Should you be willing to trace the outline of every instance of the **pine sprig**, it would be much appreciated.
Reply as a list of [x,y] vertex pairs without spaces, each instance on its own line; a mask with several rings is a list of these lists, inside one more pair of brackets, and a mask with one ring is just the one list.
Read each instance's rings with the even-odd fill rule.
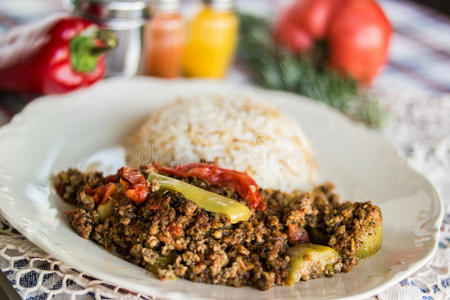
[[371,95],[352,78],[343,76],[329,69],[319,62],[324,60],[319,57],[323,54],[319,52],[315,58],[306,58],[286,51],[277,46],[272,38],[271,27],[268,20],[248,14],[240,14],[240,37],[238,51],[238,58],[248,69],[254,81],[265,88],[283,90],[300,94],[325,103],[341,111],[354,120],[362,122],[371,127],[380,127],[386,113],[381,108],[377,99]]

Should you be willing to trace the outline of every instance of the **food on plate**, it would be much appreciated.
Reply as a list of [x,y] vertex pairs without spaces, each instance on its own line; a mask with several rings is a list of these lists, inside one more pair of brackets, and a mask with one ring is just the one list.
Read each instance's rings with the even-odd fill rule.
[[204,190],[195,186],[173,178],[158,174],[153,173],[148,176],[148,180],[153,180],[157,182],[161,190],[169,190],[180,193],[188,200],[192,201],[200,207],[210,212],[219,214],[225,216],[233,224],[242,221],[247,221],[250,215],[250,210],[243,204],[224,196]]
[[173,169],[161,166],[156,162],[154,162],[155,168],[159,171],[176,176],[185,178],[194,177],[204,180],[213,185],[226,186],[232,188],[238,192],[240,196],[248,202],[254,209],[264,209],[265,205],[260,196],[257,190],[257,186],[254,180],[245,173],[221,168],[212,164],[195,163],[177,167]]
[[[55,189],[64,201],[74,204],[76,208],[66,213],[71,226],[82,237],[93,241],[113,253],[152,272],[161,279],[183,278],[192,281],[240,287],[249,286],[263,290],[282,285],[291,285],[300,280],[307,280],[349,271],[364,257],[378,250],[381,235],[382,217],[380,209],[369,202],[360,203],[340,202],[332,184],[326,183],[314,187],[308,191],[297,190],[290,192],[262,188],[254,185],[253,180],[240,180],[231,184],[225,180],[213,180],[207,176],[201,176],[199,171],[214,172],[231,176],[244,177],[242,172],[221,168],[210,164],[184,165],[169,167],[157,163],[143,166],[138,170],[131,167],[123,167],[114,175],[105,176],[99,172],[82,172],[73,168],[61,172],[55,176]],[[322,246],[311,240],[314,231],[320,234]],[[251,198],[244,191],[251,190],[251,186],[256,187]],[[258,205],[252,205],[253,196],[259,200]]]
[[180,100],[166,105],[151,113],[142,126],[132,135],[127,148],[127,161],[130,166],[137,167],[157,161],[163,165],[170,166],[194,163],[211,162],[220,167],[247,173],[260,187],[280,190],[284,192],[291,192],[298,189],[307,190],[318,183],[318,173],[310,142],[295,121],[278,110],[271,105],[241,96],[201,96],[193,98]]
[[289,273],[287,279],[287,284],[291,285],[297,282],[301,279],[306,280],[312,279],[323,275],[328,276],[333,276],[334,272],[340,268],[340,254],[335,250],[326,246],[315,244],[308,243],[304,244],[299,244],[288,249],[287,253],[290,259]]
[[108,199],[105,203],[97,205],[97,210],[96,208],[99,218],[99,219],[102,223],[108,217],[112,215],[114,211],[114,207],[115,201],[112,199]]
[[369,231],[363,234],[359,240],[361,244],[356,252],[356,256],[360,258],[366,258],[373,255],[378,252],[381,247],[383,235],[382,230],[382,224],[374,227]]
[[[115,174],[106,176],[99,172],[82,172],[74,168],[60,172],[55,178],[55,189],[64,201],[74,204],[76,208],[66,213],[71,226],[83,238],[92,240],[109,251],[152,272],[160,279],[184,278],[191,281],[240,287],[245,286],[266,290],[274,286],[291,285],[300,280],[307,280],[349,271],[362,259],[374,254],[380,249],[382,238],[382,215],[380,209],[370,202],[341,203],[332,183],[317,184],[317,168],[312,156],[310,143],[295,122],[271,106],[243,97],[199,97],[175,102],[154,111],[132,137],[128,144],[127,154],[128,162],[139,167],[123,166]],[[263,135],[265,143],[258,142]]]

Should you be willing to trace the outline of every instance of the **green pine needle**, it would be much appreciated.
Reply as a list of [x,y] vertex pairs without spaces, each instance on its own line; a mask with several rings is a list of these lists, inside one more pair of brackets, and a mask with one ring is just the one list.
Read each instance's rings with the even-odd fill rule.
[[255,82],[265,88],[283,90],[303,95],[323,102],[341,111],[354,120],[362,122],[371,127],[380,127],[385,117],[386,112],[382,109],[377,99],[371,95],[352,78],[342,76],[318,63],[323,61],[324,48],[320,45],[316,58],[306,58],[286,51],[278,47],[272,39],[271,26],[267,19],[245,14],[240,14],[240,37],[238,51],[238,58],[248,69]]

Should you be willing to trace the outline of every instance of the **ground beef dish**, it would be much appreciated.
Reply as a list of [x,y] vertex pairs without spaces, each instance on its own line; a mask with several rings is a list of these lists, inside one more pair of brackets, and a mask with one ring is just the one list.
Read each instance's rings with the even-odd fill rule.
[[[263,290],[279,285],[285,285],[289,270],[289,256],[285,253],[294,238],[300,243],[315,239],[339,252],[343,260],[324,273],[312,273],[304,280],[324,276],[331,276],[337,272],[349,272],[359,261],[355,254],[361,242],[361,237],[376,226],[381,224],[381,211],[369,202],[361,203],[340,202],[332,184],[325,183],[307,192],[282,193],[274,190],[260,190],[261,196],[268,206],[264,211],[252,209],[252,213],[248,221],[232,224],[223,217],[200,208],[193,202],[188,200],[180,193],[159,189],[158,182],[149,182],[149,193],[145,201],[139,204],[132,202],[119,191],[110,195],[114,201],[113,214],[101,221],[93,197],[86,194],[86,187],[95,188],[105,184],[105,179],[100,172],[83,173],[73,168],[58,174],[55,179],[55,186],[58,194],[66,201],[73,204],[78,208],[66,213],[72,227],[81,237],[92,240],[106,249],[154,273],[161,279],[178,277],[193,281],[239,287],[250,286]],[[203,180],[191,178],[182,180],[199,187],[245,203],[236,192],[223,187],[212,186]],[[320,237],[315,237],[314,232],[321,232]]]

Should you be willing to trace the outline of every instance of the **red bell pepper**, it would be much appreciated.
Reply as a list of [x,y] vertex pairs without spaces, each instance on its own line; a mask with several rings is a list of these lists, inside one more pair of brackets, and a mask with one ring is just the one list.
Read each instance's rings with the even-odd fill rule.
[[203,179],[212,185],[229,187],[233,189],[245,200],[250,204],[253,208],[263,210],[266,208],[266,203],[262,201],[256,182],[249,176],[245,173],[234,170],[224,169],[212,164],[196,163],[183,165],[172,168],[162,166],[157,162],[153,162],[154,166],[157,170],[166,174],[185,178],[194,177]]
[[65,93],[83,87],[89,86],[103,77],[105,72],[104,53],[116,46],[117,41],[113,33],[106,29],[101,29],[87,20],[78,17],[64,16],[56,16],[37,23],[18,27],[13,29],[0,40],[0,90],[52,94]]

